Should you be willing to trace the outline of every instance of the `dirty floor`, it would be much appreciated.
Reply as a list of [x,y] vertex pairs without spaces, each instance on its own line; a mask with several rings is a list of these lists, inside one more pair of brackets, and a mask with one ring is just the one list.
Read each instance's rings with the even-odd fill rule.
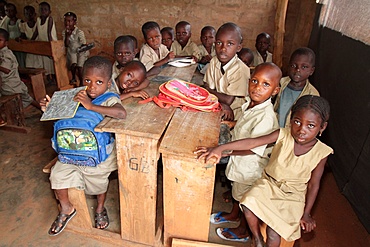
[[[48,174],[41,172],[44,165],[54,158],[55,154],[50,145],[50,138],[52,134],[52,122],[40,122],[41,113],[34,109],[32,109],[26,113],[26,124],[32,128],[31,133],[25,134],[4,131],[0,127],[0,246],[112,246],[112,245],[94,240],[66,231],[55,237],[49,237],[47,231],[58,213],[57,204],[48,179]],[[323,177],[316,205],[312,213],[317,222],[317,229],[312,233],[306,234],[294,245],[301,247],[342,247],[350,246],[365,247],[370,246],[370,236],[360,222],[348,202],[337,187],[332,173],[327,169]],[[108,193],[107,206],[111,222],[108,231],[119,232],[117,180],[113,173]],[[227,187],[221,187],[221,183],[217,180],[214,199],[213,212],[230,210],[232,204],[224,203],[221,196]],[[217,243],[234,246],[250,246],[250,241],[243,244],[225,241],[218,238],[215,233],[215,226],[211,225],[210,230],[209,242]],[[94,198],[88,197],[92,213],[94,209]],[[52,92],[53,88],[48,86],[47,91]],[[216,227],[234,226],[225,224]]]

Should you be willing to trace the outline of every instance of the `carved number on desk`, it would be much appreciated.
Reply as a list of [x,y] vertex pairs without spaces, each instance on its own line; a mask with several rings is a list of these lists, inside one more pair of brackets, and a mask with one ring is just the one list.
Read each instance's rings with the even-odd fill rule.
[[144,158],[140,158],[140,163],[139,160],[136,158],[130,158],[129,161],[129,169],[131,169],[131,170],[143,173],[149,173],[149,163],[145,160],[142,159]]

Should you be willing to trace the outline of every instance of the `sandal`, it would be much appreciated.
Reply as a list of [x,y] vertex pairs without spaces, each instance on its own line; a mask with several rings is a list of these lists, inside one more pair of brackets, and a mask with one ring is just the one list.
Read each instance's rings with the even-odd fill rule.
[[[103,230],[108,228],[109,224],[109,219],[106,208],[105,207],[101,213],[95,213],[95,228],[101,229]],[[101,227],[106,223],[107,225],[105,227]]]
[[[59,214],[56,219],[52,224],[48,232],[49,235],[52,236],[56,236],[62,232],[65,228],[67,224],[76,214],[76,209],[74,209],[74,211],[70,214],[59,213]],[[55,230],[52,230],[53,229]]]

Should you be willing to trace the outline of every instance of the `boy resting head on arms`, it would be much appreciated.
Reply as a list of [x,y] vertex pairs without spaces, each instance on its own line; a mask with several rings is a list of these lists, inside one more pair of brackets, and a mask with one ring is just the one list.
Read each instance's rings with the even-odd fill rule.
[[[232,131],[232,141],[248,138],[253,138],[269,134],[279,128],[275,113],[271,101],[271,97],[277,94],[279,90],[279,83],[282,73],[278,66],[272,63],[264,63],[257,66],[249,81],[249,86],[248,90],[249,94],[246,98],[246,103],[242,105],[242,109],[243,115],[240,117]],[[216,231],[219,237],[226,240],[246,242],[248,238],[247,223],[244,217],[240,217],[241,213],[239,206],[239,202],[247,191],[251,188],[255,181],[261,177],[263,171],[269,160],[268,155],[271,150],[265,144],[249,150],[238,151],[232,150],[224,156],[231,156],[226,169],[226,177],[233,182],[232,190],[233,206],[231,213],[221,212],[212,214],[211,219],[211,223],[216,224],[240,220],[240,225],[236,228],[218,228]]]
[[[106,229],[109,224],[109,220],[106,208],[104,206],[108,184],[108,177],[112,171],[117,170],[116,154],[115,147],[107,158],[96,166],[79,166],[76,160],[76,164],[66,163],[62,163],[63,155],[59,154],[57,163],[52,167],[50,176],[51,186],[56,194],[60,204],[60,212],[48,231],[49,236],[55,236],[61,233],[69,221],[76,214],[76,210],[69,200],[68,195],[68,188],[84,189],[86,194],[97,195],[97,204],[95,218],[95,227],[101,229]],[[85,109],[99,113],[104,116],[108,116],[121,119],[126,117],[126,112],[122,105],[118,95],[113,94],[100,105],[94,105],[91,101],[98,98],[106,94],[111,83],[111,62],[107,59],[99,56],[95,56],[87,59],[83,67],[83,81],[88,89],[79,91],[74,98],[75,101],[79,101]],[[48,95],[42,102],[43,110],[47,106],[49,98]]]
[[130,97],[140,97],[143,99],[149,98],[149,94],[141,88],[141,84],[147,79],[146,75],[147,75],[145,67],[140,61],[131,61],[125,66],[120,74],[117,79],[117,82],[120,88],[120,99],[123,100]]
[[160,73],[159,67],[165,64],[176,56],[173,51],[169,52],[166,46],[162,44],[162,38],[159,25],[155,22],[151,21],[145,23],[142,27],[142,31],[144,38],[146,42],[142,47],[140,53],[140,60],[144,65],[148,74],[148,76]]
[[191,24],[185,21],[179,21],[181,22],[177,23],[175,28],[176,32],[176,40],[172,43],[171,50],[175,53],[176,57],[187,57],[191,56],[197,63],[201,58],[200,53],[198,46],[195,43],[190,40],[191,36]]
[[208,91],[217,96],[223,110],[222,119],[230,121],[237,120],[241,113],[241,105],[245,103],[244,97],[247,95],[247,84],[250,77],[250,69],[237,57],[236,53],[240,51],[241,47],[242,37],[240,28],[235,23],[224,23],[218,30],[216,34],[216,43],[215,41],[216,57],[212,58],[203,80],[204,82],[204,86]]
[[294,51],[290,57],[288,73],[289,76],[282,78],[280,82],[281,90],[277,96],[274,105],[274,109],[277,114],[280,127],[288,127],[290,123],[290,112],[291,108],[296,101],[301,97],[305,95],[311,95],[320,96],[320,95],[316,88],[309,82],[308,78],[314,73],[315,67],[315,53],[310,49],[306,47],[302,47]]
[[253,51],[251,49],[247,48],[242,48],[237,54],[240,60],[241,60],[249,67],[251,67],[251,65],[253,62],[254,58]]
[[268,62],[272,62],[272,54],[267,50],[270,48],[271,40],[270,35],[267,33],[263,32],[258,35],[256,39],[255,47],[257,50],[253,52],[254,57],[253,66],[256,66],[261,63]]
[[175,37],[173,28],[169,27],[165,27],[161,29],[162,40],[162,44],[166,46],[169,51],[171,48],[171,46],[174,41],[174,37]]

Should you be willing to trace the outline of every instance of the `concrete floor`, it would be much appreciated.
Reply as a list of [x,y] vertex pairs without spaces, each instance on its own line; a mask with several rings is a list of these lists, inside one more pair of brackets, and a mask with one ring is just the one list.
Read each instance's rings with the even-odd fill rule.
[[[58,213],[57,206],[47,175],[42,172],[43,166],[56,156],[50,145],[50,139],[52,135],[52,122],[40,122],[41,113],[33,109],[26,113],[26,123],[33,128],[29,134],[22,134],[0,130],[0,223],[0,246],[112,246],[112,245],[83,237],[67,231],[56,237],[49,237],[47,231]],[[303,235],[301,239],[294,246],[307,247],[325,247],[329,246],[342,247],[350,246],[365,247],[370,246],[370,236],[360,222],[346,199],[340,194],[330,169],[327,169],[323,177],[321,188],[312,214],[316,219],[318,227],[313,233]],[[108,231],[119,232],[117,179],[113,179],[110,183],[108,194],[107,205],[111,222]],[[231,204],[223,203],[221,194],[227,189],[216,183],[213,212],[230,210]],[[250,246],[250,242],[243,244],[236,244],[232,242],[223,241],[215,235],[215,226],[210,225],[209,242],[235,246]],[[94,207],[93,197],[88,199],[92,212]],[[225,224],[216,227],[234,226]],[[48,88],[49,93],[54,88]]]

